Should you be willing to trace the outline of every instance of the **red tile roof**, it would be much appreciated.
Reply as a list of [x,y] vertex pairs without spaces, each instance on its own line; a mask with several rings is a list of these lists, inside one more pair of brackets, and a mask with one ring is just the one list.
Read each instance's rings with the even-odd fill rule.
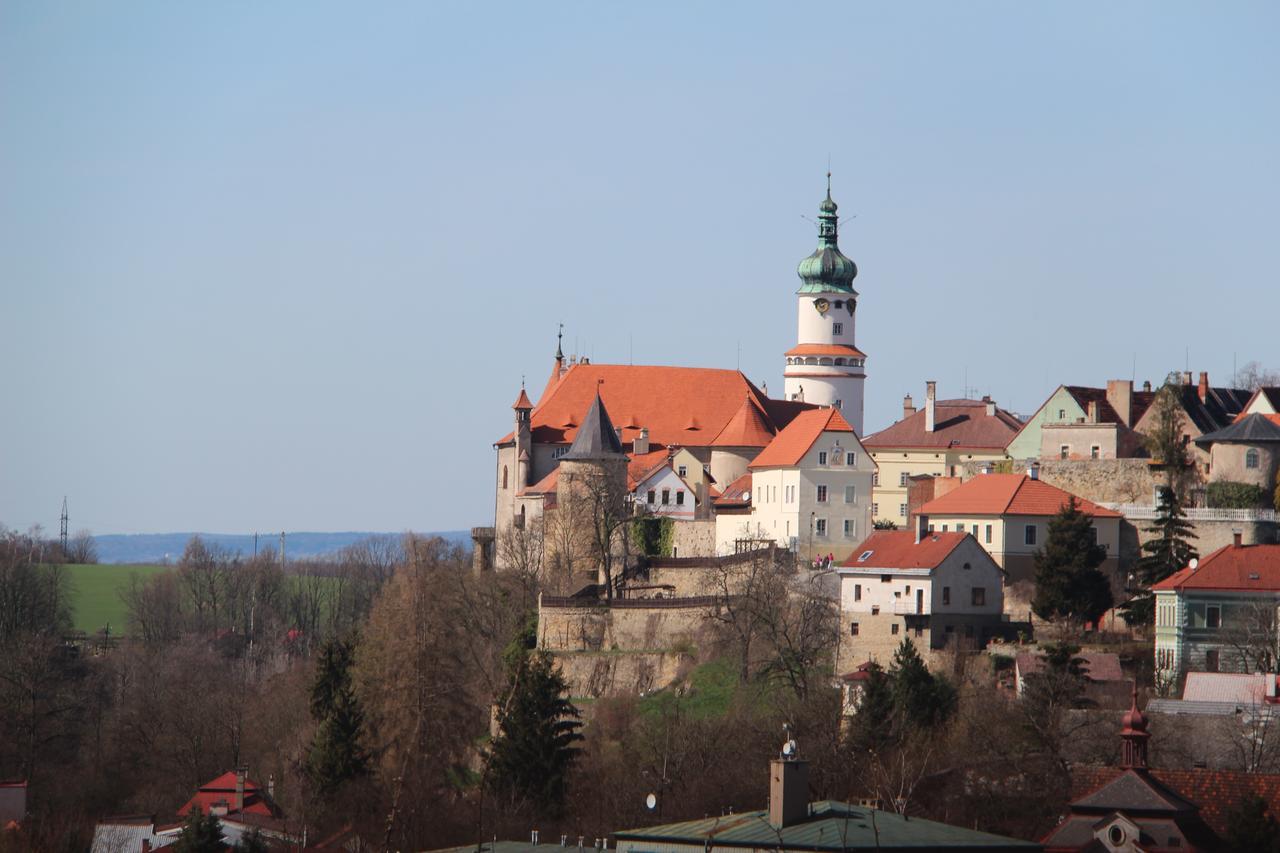
[[[1123,674],[1119,657],[1114,653],[1083,653],[1075,656],[1082,660],[1082,667],[1088,680],[1096,682],[1110,681],[1117,682],[1129,682]],[[1023,677],[1041,672],[1045,669],[1045,658],[1043,654],[1025,652],[1017,655],[1015,661],[1019,674]]]
[[517,494],[518,497],[532,495],[545,495],[555,493],[558,481],[559,466],[555,467],[549,473],[536,483],[520,490]]
[[729,484],[714,502],[717,507],[725,508],[749,505],[751,500],[752,482],[752,474],[747,472]]
[[1225,546],[1200,559],[1195,570],[1189,566],[1152,586],[1152,590],[1219,590],[1280,592],[1280,544],[1236,545]]
[[741,406],[711,443],[712,447],[765,447],[772,441],[776,432],[770,423],[768,417],[748,393],[744,398]]
[[[1217,834],[1225,836],[1229,830],[1228,815],[1249,796],[1258,796],[1267,802],[1271,813],[1280,813],[1280,774],[1249,773],[1236,771],[1199,769],[1179,770],[1152,769],[1147,772],[1159,782],[1200,807],[1200,815]],[[1123,768],[1078,765],[1072,769],[1072,796],[1073,800],[1098,789],[1113,781],[1125,772]]]
[[514,410],[527,409],[532,409],[533,405],[528,396],[523,386],[522,386],[518,397],[512,407]]
[[645,454],[628,454],[629,458],[627,473],[629,489],[634,489],[651,474],[668,463],[671,456],[667,449],[658,449]]
[[784,353],[785,356],[832,356],[865,357],[865,353],[852,346],[836,344],[813,344],[800,344]]
[[871,450],[898,448],[951,449],[963,450],[972,449],[990,450],[1004,448],[1024,425],[1011,413],[997,407],[993,416],[986,415],[987,402],[979,400],[955,399],[935,403],[935,428],[933,432],[926,432],[926,413],[923,407],[910,416],[864,439],[863,444]]
[[855,444],[857,440],[852,428],[836,408],[822,408],[802,412],[768,444],[748,466],[752,469],[771,467],[789,467],[797,464],[825,431],[847,432]]
[[[750,397],[764,414],[775,432],[790,422],[799,412],[815,408],[812,404],[767,399],[739,370],[658,366],[588,364],[572,365],[557,382],[551,383],[531,414],[531,427],[535,443],[570,443],[598,391],[615,425],[623,427],[623,443],[633,441],[642,426],[648,429],[651,442],[668,446],[707,447],[742,407],[744,398]],[[505,444],[513,439],[510,433],[496,443]]]
[[[920,514],[941,516],[968,515],[992,515],[1052,516],[1060,511],[1072,495],[1061,489],[1023,474],[992,474],[978,475],[951,491],[921,506],[919,510]],[[1089,515],[1101,518],[1119,518],[1122,514],[1099,506],[1083,498],[1075,497],[1079,509]]]
[[[231,813],[235,813],[235,804],[237,776],[235,772],[230,771],[201,786],[192,798],[178,810],[177,815],[184,816],[197,807],[202,814],[208,814],[209,808],[221,802],[226,804]],[[259,784],[250,779],[246,779],[244,790],[244,802],[243,813],[260,815],[269,817],[278,816],[278,811],[266,797],[264,791]]]
[[970,534],[955,532],[941,532],[929,533],[917,544],[914,531],[894,530],[883,530],[875,532],[854,549],[848,558],[839,565],[843,567],[875,569],[885,568],[914,569],[923,568],[932,569],[938,567]]

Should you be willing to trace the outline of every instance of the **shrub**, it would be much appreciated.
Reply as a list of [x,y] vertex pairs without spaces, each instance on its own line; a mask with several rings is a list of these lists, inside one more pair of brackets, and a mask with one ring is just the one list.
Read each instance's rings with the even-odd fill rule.
[[1244,483],[1228,481],[1216,481],[1209,484],[1207,490],[1207,502],[1210,507],[1229,509],[1249,509],[1265,507],[1268,497],[1267,490],[1260,486]]

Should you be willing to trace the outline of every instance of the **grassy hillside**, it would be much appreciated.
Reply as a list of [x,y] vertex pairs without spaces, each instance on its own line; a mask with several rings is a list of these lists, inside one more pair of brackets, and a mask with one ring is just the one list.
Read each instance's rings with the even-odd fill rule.
[[113,635],[125,633],[127,620],[126,609],[118,593],[128,585],[131,574],[145,577],[167,570],[163,565],[147,565],[74,564],[65,567],[71,576],[74,593],[73,600],[75,628],[92,634],[109,624]]

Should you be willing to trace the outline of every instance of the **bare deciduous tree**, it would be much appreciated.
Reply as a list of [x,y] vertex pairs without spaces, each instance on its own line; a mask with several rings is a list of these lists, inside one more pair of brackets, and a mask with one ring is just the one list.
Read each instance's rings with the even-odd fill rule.
[[1222,639],[1239,671],[1249,673],[1258,672],[1271,673],[1276,671],[1280,646],[1280,622],[1277,618],[1277,605],[1271,601],[1252,601],[1229,610],[1230,625],[1222,633]]

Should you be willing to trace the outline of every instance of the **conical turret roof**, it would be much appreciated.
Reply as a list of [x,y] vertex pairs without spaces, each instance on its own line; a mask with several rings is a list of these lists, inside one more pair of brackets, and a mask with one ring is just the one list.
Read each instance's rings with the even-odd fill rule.
[[561,459],[568,460],[593,460],[626,457],[611,420],[598,391],[579,429],[569,450]]
[[765,447],[771,442],[775,434],[767,418],[750,395],[746,395],[742,405],[730,419],[710,444],[714,447]]

